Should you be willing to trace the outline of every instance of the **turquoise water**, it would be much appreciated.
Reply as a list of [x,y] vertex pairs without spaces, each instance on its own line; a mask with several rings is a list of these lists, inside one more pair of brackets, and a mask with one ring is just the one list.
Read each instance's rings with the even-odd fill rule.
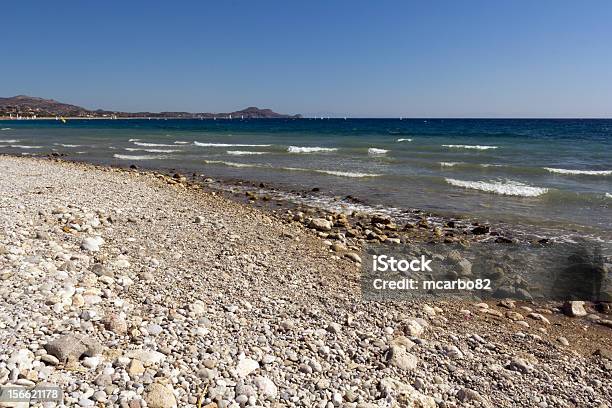
[[317,186],[326,197],[351,195],[370,205],[403,209],[419,208],[447,215],[461,215],[494,222],[505,222],[563,234],[590,234],[610,242],[612,234],[612,120],[550,120],[352,119],[292,120],[74,120],[64,124],[58,121],[0,121],[0,153],[44,155],[53,152],[65,153],[69,158],[86,161],[168,169],[173,168],[193,171],[213,177],[262,181],[287,190],[307,191]]

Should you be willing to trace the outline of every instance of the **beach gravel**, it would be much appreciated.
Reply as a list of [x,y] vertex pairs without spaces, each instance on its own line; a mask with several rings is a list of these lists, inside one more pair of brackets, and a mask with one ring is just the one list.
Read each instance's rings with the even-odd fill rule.
[[[327,245],[324,240],[336,240],[331,220],[317,217],[305,225],[227,198],[179,178],[137,170],[125,170],[40,159],[0,156],[0,385],[56,385],[62,387],[66,406],[133,407],[201,407],[236,408],[244,406],[289,407],[610,407],[612,399],[611,327],[609,313],[586,304],[566,306],[515,302],[503,303],[441,300],[376,302],[361,300],[359,248]],[[378,217],[374,228],[394,226],[389,218]]]

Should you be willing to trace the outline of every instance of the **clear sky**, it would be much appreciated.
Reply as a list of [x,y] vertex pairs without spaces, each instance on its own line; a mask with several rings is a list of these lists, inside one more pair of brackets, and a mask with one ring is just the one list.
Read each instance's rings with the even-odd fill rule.
[[612,117],[612,1],[509,0],[389,1],[295,1],[291,0],[273,1],[52,1],[5,1],[1,6],[0,39],[0,97],[24,94],[51,98],[87,107],[136,111],[178,110],[216,112],[230,111],[249,106],[268,107],[280,112],[314,115],[377,117]]

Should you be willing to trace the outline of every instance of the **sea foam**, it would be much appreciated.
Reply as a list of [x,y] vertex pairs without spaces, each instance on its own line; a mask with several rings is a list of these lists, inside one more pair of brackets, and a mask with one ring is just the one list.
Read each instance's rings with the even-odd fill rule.
[[477,190],[503,195],[529,197],[536,197],[546,193],[548,189],[539,187],[535,187],[511,180],[507,180],[506,182],[496,181],[487,182],[483,181],[467,181],[448,178],[444,178],[446,182],[454,186]]
[[6,127],[5,128],[1,128],[0,130],[4,131],[11,130],[12,130],[12,128]]
[[492,149],[496,149],[499,147],[497,146],[476,145],[464,145],[446,144],[441,145],[444,147],[452,148],[465,149],[486,150]]
[[601,176],[612,175],[612,170],[584,170],[566,169],[554,168],[544,167],[544,169],[552,173],[572,175],[584,175]]
[[204,160],[204,163],[209,164],[220,164],[232,167],[243,168],[266,167],[261,165],[255,164],[251,164],[232,162],[227,161],[211,160]]
[[336,151],[339,149],[338,148],[316,147],[305,147],[293,146],[289,146],[287,150],[290,153],[308,153],[325,152],[329,152]]
[[163,159],[166,157],[162,155],[130,155],[114,154],[113,157],[123,160],[152,160]]
[[400,138],[395,141],[397,142],[402,142],[406,141],[411,142],[414,140],[411,138]]
[[368,150],[368,154],[376,156],[377,155],[383,155],[387,153],[388,153],[389,150],[377,148],[369,148]]
[[356,172],[341,171],[318,169],[312,169],[293,167],[272,167],[268,165],[260,164],[254,164],[215,160],[204,160],[204,163],[209,164],[216,164],[239,168],[263,168],[288,171],[311,172],[342,177],[359,178],[380,176],[380,174],[376,174]]
[[269,144],[237,144],[215,143],[206,143],[194,141],[193,144],[197,146],[206,147],[267,147],[272,146]]
[[138,142],[134,142],[135,145],[149,147],[176,147],[175,145],[171,144],[162,144],[152,143]]
[[69,148],[73,148],[80,147],[83,145],[70,144],[54,143],[54,145]]
[[235,150],[233,151],[228,149],[227,154],[232,155],[238,155],[236,156],[245,155],[261,155],[266,154],[269,152],[253,151],[241,151]]
[[152,153],[170,153],[179,152],[182,150],[170,149],[155,149],[135,148],[131,148],[127,147],[129,148],[125,148],[125,150],[130,151],[142,151]]
[[29,149],[38,149],[43,148],[43,146],[39,146],[25,145],[10,145],[11,148]]
[[377,177],[381,175],[379,174],[366,173],[354,172],[338,171],[328,170],[316,170],[316,172],[326,174],[343,177],[357,178],[372,177]]
[[0,143],[17,143],[21,141],[17,139],[3,139],[5,140],[0,140]]

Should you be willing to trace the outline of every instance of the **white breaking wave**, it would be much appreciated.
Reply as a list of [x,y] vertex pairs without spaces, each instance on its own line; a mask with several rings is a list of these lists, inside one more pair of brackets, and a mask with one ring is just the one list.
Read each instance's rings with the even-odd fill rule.
[[310,172],[314,172],[324,174],[336,176],[356,178],[371,177],[376,177],[381,175],[379,174],[364,173],[356,172],[336,171],[330,170],[312,169],[288,167],[275,168],[267,165],[241,163],[225,161],[215,160],[204,160],[204,163],[211,164],[219,164],[232,167],[243,168],[267,168],[290,171]]
[[608,198],[612,199],[612,194],[610,193],[605,193],[605,197]]
[[612,170],[582,170],[566,169],[554,168],[544,167],[544,169],[552,173],[564,174],[573,175],[592,175],[597,176],[612,175]]
[[452,167],[463,163],[461,162],[440,162],[440,165],[443,167]]
[[368,177],[376,177],[381,175],[377,174],[354,172],[338,171],[330,170],[316,169],[312,169],[289,167],[283,167],[282,170],[294,171],[309,172],[313,172],[330,175],[345,177],[357,178]]
[[214,160],[204,160],[204,163],[211,164],[221,164],[232,167],[240,167],[238,168],[247,167],[265,167],[260,165],[254,164],[249,164],[233,162]]
[[173,143],[178,144],[188,144],[191,142],[185,141],[176,141]]
[[11,148],[29,149],[38,149],[43,148],[43,146],[39,146],[23,145],[10,145]]
[[290,153],[306,153],[325,152],[329,152],[336,151],[339,149],[337,148],[315,147],[305,147],[293,146],[289,146],[287,150]]
[[446,182],[454,186],[483,191],[503,195],[529,197],[536,197],[546,193],[549,189],[530,186],[519,182],[508,180],[505,182],[496,181],[492,182],[476,181],[467,181],[448,178],[444,178]]
[[166,157],[162,155],[128,155],[114,154],[113,157],[124,160],[150,160],[163,159]]
[[127,141],[132,142],[140,141],[142,139],[130,139]]
[[17,139],[6,139],[4,140],[0,140],[0,143],[17,143],[21,141]]
[[496,181],[489,182],[479,181],[468,181],[446,178],[445,181],[450,184],[455,186],[484,191],[504,195],[531,197],[538,196],[547,192],[548,189],[539,187],[535,187],[511,180],[507,180],[506,182]]
[[499,147],[497,146],[474,145],[460,145],[448,144],[444,144],[443,147],[454,148],[465,149],[486,150],[492,149],[496,149]]
[[11,130],[13,130],[11,128],[7,127],[5,128],[1,128],[0,130],[4,131]]
[[261,155],[266,154],[269,152],[251,151],[235,151],[229,150],[228,149],[227,154],[232,155]]
[[164,149],[153,149],[135,148],[125,148],[125,150],[130,151],[142,151],[152,153],[170,153],[179,152],[182,150]]
[[72,148],[81,147],[82,145],[69,144],[55,143],[54,144],[54,145],[59,146],[70,148]]
[[142,142],[134,142],[135,145],[149,147],[176,147],[175,145],[167,144],[148,143]]
[[371,177],[377,177],[381,175],[379,174],[366,173],[354,172],[335,171],[327,170],[316,170],[316,172],[326,174],[337,176],[346,177],[356,178]]
[[383,155],[387,153],[388,153],[389,150],[382,149],[376,148],[369,148],[368,150],[368,154],[371,155]]
[[402,142],[406,141],[410,142],[414,140],[411,138],[400,138],[395,141],[397,142]]
[[193,144],[197,146],[206,147],[267,147],[272,146],[269,144],[237,144],[215,143],[205,143],[194,141]]

